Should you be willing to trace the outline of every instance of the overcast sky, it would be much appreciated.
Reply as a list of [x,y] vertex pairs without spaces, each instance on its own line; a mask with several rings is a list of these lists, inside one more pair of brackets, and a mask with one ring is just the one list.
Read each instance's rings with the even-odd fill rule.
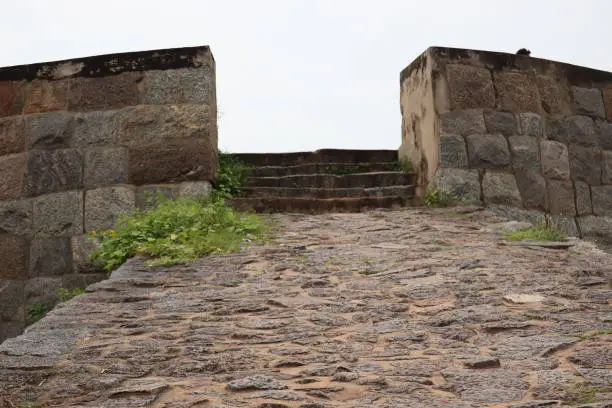
[[233,152],[269,152],[311,150],[319,148],[398,148],[400,141],[399,72],[428,47],[433,45],[512,52],[522,47],[530,48],[534,56],[612,71],[612,54],[609,49],[612,2],[605,0],[532,0],[528,1],[464,0],[371,0],[107,0],[90,2],[81,0],[5,0],[0,15],[0,66],[14,65],[119,52],[202,45],[210,45],[216,60],[218,103],[221,112],[219,148]]

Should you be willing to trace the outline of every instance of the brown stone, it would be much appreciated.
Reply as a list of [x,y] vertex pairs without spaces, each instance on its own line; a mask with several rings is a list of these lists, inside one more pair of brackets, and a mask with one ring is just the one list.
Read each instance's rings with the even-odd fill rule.
[[498,93],[500,98],[501,108],[515,112],[531,112],[536,113],[540,112],[540,100],[537,85],[534,77],[523,73],[515,72],[499,72],[494,74],[496,87]]
[[571,109],[569,90],[555,78],[543,75],[538,75],[536,78],[538,89],[541,99],[542,107],[545,112],[550,115],[561,114],[566,115],[571,114],[572,110]]
[[585,215],[592,214],[593,210],[592,205],[590,188],[588,184],[580,181],[575,181],[576,201],[576,207],[578,215]]
[[603,89],[603,98],[606,111],[606,114],[607,120],[612,121],[612,85],[609,85]]
[[142,74],[138,73],[130,72],[112,76],[93,78],[78,78],[72,80],[68,95],[68,109],[72,111],[102,110],[107,109],[116,109],[139,104],[138,82],[142,79]]
[[22,116],[16,116],[14,117],[0,118],[0,156],[7,155],[7,154],[24,152],[25,146],[24,124]]
[[0,279],[27,279],[28,251],[28,244],[25,237],[11,234],[0,235],[0,261],[2,265],[0,268]]
[[547,199],[547,195],[546,180],[536,172],[524,171],[516,171],[516,180],[522,199],[525,208],[542,210],[546,210],[548,208]]
[[88,232],[115,228],[116,221],[123,215],[129,215],[135,210],[136,206],[135,192],[133,186],[116,186],[89,190],[85,194],[85,231]]
[[22,83],[9,81],[10,82],[0,82],[0,117],[11,116],[21,114],[23,109],[23,90]]
[[490,73],[488,69],[467,65],[451,64],[446,67],[451,109],[491,108],[495,108],[495,93]]
[[71,236],[78,235],[83,233],[83,212],[84,204],[82,191],[68,191],[58,193],[43,195],[34,199],[33,214],[33,229],[37,237]]
[[127,183],[128,177],[128,154],[126,148],[102,148],[85,150],[84,186],[89,187],[117,184],[123,184]]
[[179,140],[134,147],[129,150],[130,182],[136,185],[177,182],[191,180],[212,180],[216,167],[216,146],[204,139],[191,139],[187,140]]
[[597,185],[601,184],[602,165],[602,157],[601,150],[597,148],[584,147],[576,145],[569,145],[569,155],[572,180],[578,180],[587,182],[590,185]]
[[28,152],[27,170],[24,186],[24,194],[29,197],[32,197],[48,193],[63,191],[80,189],[83,185],[83,159],[81,153],[76,149],[40,150],[36,149]]
[[574,196],[574,190],[572,182],[555,180],[548,180],[548,195],[549,209],[552,214],[568,215],[575,216],[576,214],[576,210]]
[[610,204],[612,201],[612,185],[608,185],[604,186],[592,186],[591,189],[593,212],[595,215],[612,216],[612,207]]
[[29,83],[26,90],[24,113],[39,113],[51,111],[64,110],[67,106],[68,81],[48,81],[36,79]]
[[24,293],[24,280],[5,280],[0,287],[0,325],[5,323],[5,321],[25,322]]
[[26,161],[26,153],[20,153],[0,157],[0,201],[20,199],[22,192]]
[[69,237],[55,237],[51,238],[37,238],[31,241],[29,256],[29,277],[48,276],[59,276],[71,273],[72,269],[72,258],[71,242]]

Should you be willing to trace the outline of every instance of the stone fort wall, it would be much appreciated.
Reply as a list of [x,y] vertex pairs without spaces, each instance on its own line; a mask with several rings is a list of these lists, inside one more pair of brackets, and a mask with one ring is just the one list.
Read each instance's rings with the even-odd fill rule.
[[535,220],[547,217],[569,233],[581,236],[612,236],[612,73],[526,56],[502,53],[435,47],[427,50],[401,73],[402,142],[399,152],[400,157],[409,157],[416,166],[420,187],[431,185],[452,191],[464,198],[508,211],[521,218]]
[[105,278],[105,274],[87,261],[93,242],[86,237],[89,232],[111,227],[119,215],[145,205],[145,192],[157,189],[174,196],[199,194],[208,192],[217,164],[217,114],[214,58],[208,46],[99,56],[66,61],[0,68],[0,340],[19,334],[25,326],[27,306],[54,300],[58,289],[80,287]]

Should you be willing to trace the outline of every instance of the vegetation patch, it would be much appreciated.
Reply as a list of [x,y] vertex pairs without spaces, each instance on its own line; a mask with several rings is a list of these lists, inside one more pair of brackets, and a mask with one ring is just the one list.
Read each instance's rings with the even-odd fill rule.
[[216,174],[215,188],[215,193],[226,198],[238,195],[247,182],[249,177],[253,170],[253,168],[245,164],[234,155],[230,153],[219,152],[218,157],[218,168]]
[[567,237],[565,233],[564,233],[554,226],[546,222],[541,222],[529,227],[520,229],[513,231],[504,232],[504,239],[511,241],[531,240],[542,241],[564,241]]
[[407,157],[402,157],[397,163],[397,168],[396,166],[397,171],[406,172],[406,173],[410,173],[414,172],[414,166],[411,160]]
[[74,297],[85,293],[84,289],[80,288],[71,289],[61,288],[56,293],[56,302],[42,302],[33,304],[27,307],[27,319],[26,324],[30,325],[36,322],[44,317],[48,312],[52,310],[57,303],[66,302]]
[[450,191],[430,186],[427,189],[424,198],[424,202],[427,207],[434,208],[440,208],[449,207],[464,203],[463,199],[454,193]]

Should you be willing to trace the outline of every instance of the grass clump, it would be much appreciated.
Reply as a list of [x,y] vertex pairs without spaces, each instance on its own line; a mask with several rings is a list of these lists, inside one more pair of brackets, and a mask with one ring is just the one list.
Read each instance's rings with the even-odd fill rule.
[[562,241],[566,239],[567,235],[554,226],[546,222],[540,222],[530,227],[520,229],[513,231],[504,232],[504,239],[511,241],[532,240],[541,241]]
[[401,171],[403,172],[410,173],[414,172],[414,166],[411,160],[407,157],[402,157],[397,163],[397,171]]
[[41,319],[54,308],[55,304],[68,301],[74,297],[85,293],[84,289],[80,288],[69,289],[61,288],[56,292],[56,301],[35,303],[27,307],[27,319],[26,324],[30,325]]
[[252,172],[252,167],[249,166],[240,161],[237,157],[229,153],[219,152],[218,159],[219,164],[216,174],[215,190],[216,194],[228,198],[239,194],[242,189],[246,184],[249,176]]
[[428,187],[425,194],[424,198],[424,202],[427,207],[434,208],[451,207],[463,203],[463,199],[454,193],[450,191],[434,187]]

